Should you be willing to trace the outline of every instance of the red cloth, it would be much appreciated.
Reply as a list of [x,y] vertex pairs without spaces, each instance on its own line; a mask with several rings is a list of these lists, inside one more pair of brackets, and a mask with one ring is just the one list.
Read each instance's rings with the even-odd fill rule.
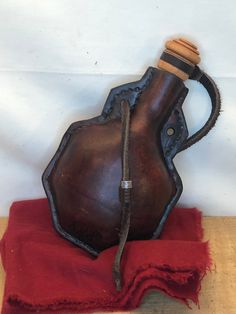
[[210,262],[207,243],[202,242],[201,214],[197,209],[175,208],[169,217],[162,235],[161,240],[135,241],[127,243],[122,261],[124,282],[122,292],[116,292],[112,278],[112,268],[116,247],[105,250],[95,259],[85,252],[62,238],[57,234],[52,225],[48,203],[46,199],[16,202],[11,206],[8,228],[1,242],[1,252],[3,264],[6,272],[6,281],[2,314],[25,314],[31,311],[39,312],[44,314],[55,313],[77,313],[81,312],[86,313],[98,310],[130,310],[138,307],[144,294],[151,289],[156,289],[165,293],[188,304],[188,299],[198,304],[198,296],[201,280],[210,266]]

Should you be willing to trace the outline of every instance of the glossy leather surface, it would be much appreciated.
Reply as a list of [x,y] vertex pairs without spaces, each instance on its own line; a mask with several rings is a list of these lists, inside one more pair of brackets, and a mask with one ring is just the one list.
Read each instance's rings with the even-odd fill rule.
[[[91,120],[90,124],[79,126],[72,131],[70,137],[53,168],[48,179],[52,192],[60,226],[69,234],[99,251],[118,243],[121,214],[119,195],[119,188],[121,177],[121,122],[119,117],[102,121]],[[160,133],[163,126],[185,88],[181,80],[167,72],[156,70],[149,84],[139,97],[137,104],[133,110],[131,115],[129,156],[131,177],[133,182],[132,197],[132,210],[129,239],[150,239],[160,220],[167,205],[176,192],[176,187],[164,159],[160,138]]]

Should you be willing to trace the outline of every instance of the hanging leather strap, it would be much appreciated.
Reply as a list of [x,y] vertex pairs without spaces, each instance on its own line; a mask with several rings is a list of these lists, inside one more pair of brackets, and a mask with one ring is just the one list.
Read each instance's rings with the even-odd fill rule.
[[130,107],[128,101],[122,100],[120,105],[121,107],[121,112],[122,134],[122,178],[120,186],[121,216],[120,238],[119,243],[118,249],[116,254],[113,266],[113,276],[115,283],[117,291],[120,291],[122,286],[121,281],[121,276],[120,265],[123,252],[128,235],[129,231],[130,224],[131,208],[131,197],[132,181],[130,180],[129,161],[129,138],[130,116]]
[[193,80],[195,80],[201,83],[206,89],[211,99],[212,105],[211,113],[207,121],[203,127],[198,131],[186,140],[179,151],[182,151],[188,148],[200,140],[213,128],[220,113],[221,105],[221,100],[219,91],[216,84],[212,78],[207,74],[201,70],[198,66],[195,66],[194,70],[189,78]]

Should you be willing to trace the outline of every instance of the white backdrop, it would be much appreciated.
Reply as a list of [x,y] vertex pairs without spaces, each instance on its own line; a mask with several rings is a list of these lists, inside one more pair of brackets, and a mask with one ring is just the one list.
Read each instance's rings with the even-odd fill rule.
[[[199,47],[202,58],[201,67],[215,79],[222,94],[223,110],[216,126],[209,135],[193,147],[177,156],[175,163],[184,183],[184,191],[179,203],[185,206],[198,206],[205,214],[216,215],[235,215],[236,171],[236,66],[235,58],[236,44],[236,2],[217,0],[177,0],[67,0],[1,0],[0,5],[0,143],[0,215],[7,215],[10,203],[15,200],[45,196],[41,182],[41,174],[55,151],[63,134],[71,122],[99,115],[109,91],[113,87],[139,78],[149,65],[154,66],[163,48],[164,42],[171,37],[182,36],[194,41]],[[194,132],[202,126],[210,111],[210,102],[204,89],[195,82],[187,82],[190,92],[184,106],[185,113],[190,132]]]

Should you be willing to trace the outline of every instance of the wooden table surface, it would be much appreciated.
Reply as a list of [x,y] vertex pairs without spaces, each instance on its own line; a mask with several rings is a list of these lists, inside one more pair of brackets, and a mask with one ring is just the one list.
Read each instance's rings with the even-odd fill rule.
[[[142,304],[139,309],[132,311],[132,313],[138,313],[143,314],[150,313],[171,314],[169,313],[180,314],[188,313],[193,314],[197,313],[206,314],[236,314],[236,217],[204,217],[203,222],[203,226],[205,230],[205,240],[210,240],[211,255],[215,266],[211,273],[208,273],[206,277],[204,278],[200,295],[200,310],[194,304],[192,310],[189,309],[184,305],[158,292],[150,292],[144,299]],[[0,264],[0,300],[2,300],[5,276],[2,266]],[[7,224],[7,218],[0,218],[0,239],[5,229]],[[131,312],[118,312],[127,314]]]

